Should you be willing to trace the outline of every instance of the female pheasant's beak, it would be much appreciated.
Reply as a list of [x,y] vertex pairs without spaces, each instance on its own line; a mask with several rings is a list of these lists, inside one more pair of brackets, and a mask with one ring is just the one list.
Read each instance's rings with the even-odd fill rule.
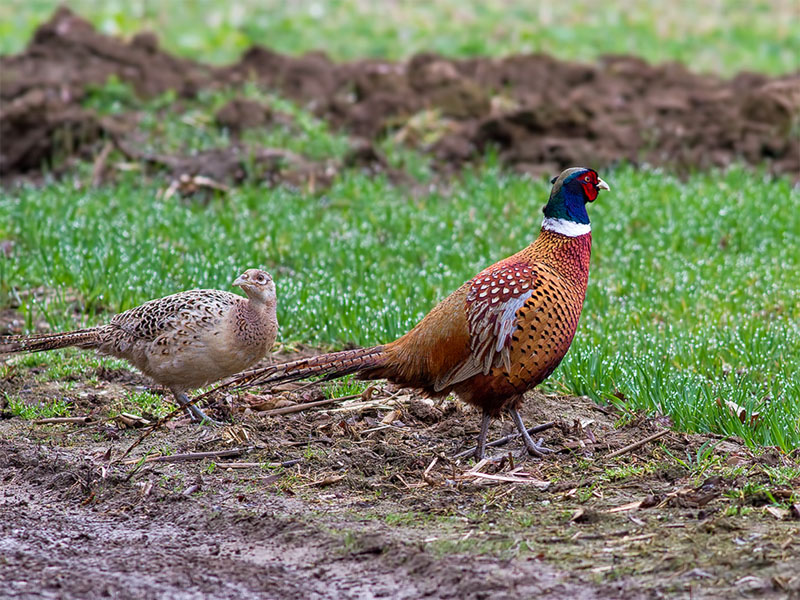
[[610,192],[610,188],[608,184],[603,180],[599,178],[598,179],[597,188],[598,190],[602,189]]
[[247,276],[243,274],[236,278],[232,285],[241,287],[242,286],[248,282],[247,277]]

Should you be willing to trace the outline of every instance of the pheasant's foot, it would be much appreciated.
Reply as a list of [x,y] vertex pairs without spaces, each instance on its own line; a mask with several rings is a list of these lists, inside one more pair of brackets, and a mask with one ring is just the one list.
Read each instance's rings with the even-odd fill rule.
[[553,450],[544,446],[544,440],[540,439],[536,442],[531,438],[524,424],[521,416],[516,408],[511,408],[509,411],[517,429],[523,440],[525,447],[520,456],[531,455],[542,459],[547,454],[555,452]]
[[527,455],[535,456],[539,458],[544,458],[546,454],[554,453],[555,451],[545,446],[543,438],[541,438],[535,442],[529,437],[525,442],[525,449],[520,453],[520,457],[524,457]]
[[488,433],[489,426],[491,421],[491,417],[488,413],[484,412],[482,417],[477,445],[473,455],[476,462],[480,461],[485,457],[486,440]]
[[221,426],[225,424],[225,423],[214,419],[210,417],[200,409],[193,405],[188,407],[187,406],[187,411],[194,422],[201,424],[208,424],[217,426]]
[[182,406],[192,420],[192,421],[200,424],[205,423],[218,426],[224,425],[224,423],[211,418],[204,413],[200,408],[193,404],[190,404],[189,398],[183,393],[179,394],[175,394],[176,399],[181,407]]

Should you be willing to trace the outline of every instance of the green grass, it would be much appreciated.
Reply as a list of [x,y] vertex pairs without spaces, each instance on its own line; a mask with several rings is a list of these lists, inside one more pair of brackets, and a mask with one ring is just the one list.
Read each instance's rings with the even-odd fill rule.
[[176,405],[170,402],[171,396],[164,397],[146,390],[135,392],[131,391],[127,393],[121,403],[124,411],[131,412],[135,412],[139,411],[158,418],[163,417],[172,411]]
[[[793,0],[739,0],[659,3],[645,0],[630,0],[601,4],[585,0],[551,1],[537,3],[503,0],[439,0],[435,2],[372,2],[365,0],[316,1],[240,0],[228,4],[209,0],[142,1],[133,3],[120,0],[73,0],[66,3],[105,33],[128,36],[144,28],[157,32],[166,50],[201,60],[221,63],[234,61],[255,42],[292,55],[321,48],[339,59],[356,59],[368,56],[401,58],[422,50],[431,50],[454,56],[503,55],[520,52],[547,52],[566,59],[590,60],[607,53],[637,54],[653,62],[680,60],[699,70],[731,74],[744,69],[780,74],[797,68],[800,54],[800,23]],[[0,54],[21,51],[37,25],[49,17],[61,0],[7,0],[0,5]]]
[[355,379],[353,375],[349,375],[327,384],[323,387],[323,392],[326,398],[339,398],[359,394],[365,391],[370,383],[361,381]]
[[[56,295],[45,304],[31,300],[21,308],[30,323],[43,316],[57,329],[95,322],[94,308],[102,305],[121,311],[151,298],[193,287],[230,288],[230,283],[244,268],[261,264],[274,274],[278,287],[281,340],[334,346],[385,342],[403,333],[440,299],[482,268],[528,244],[537,234],[548,183],[506,174],[492,163],[466,174],[445,193],[435,189],[414,199],[381,179],[347,172],[324,196],[249,185],[202,206],[176,200],[156,200],[157,188],[132,175],[109,189],[76,189],[73,182],[0,194],[0,237],[16,241],[12,257],[0,259],[0,294],[37,286],[77,289],[88,310],[76,323],[72,304]],[[579,330],[571,351],[545,387],[672,416],[678,428],[738,435],[755,444],[777,444],[786,450],[800,443],[800,212],[800,193],[787,182],[739,169],[691,176],[684,182],[664,173],[623,169],[602,174],[613,188],[590,207],[594,240],[590,285]],[[760,417],[743,423],[716,399],[732,401]]]
[[101,367],[108,369],[129,368],[129,364],[125,361],[112,358],[99,356],[92,352],[83,351],[73,348],[68,348],[54,351],[15,355],[12,364],[0,364],[0,379],[8,377],[18,369],[25,369],[40,368],[35,378],[38,382],[59,382],[63,385],[72,384],[79,379],[85,381],[91,385],[96,385],[99,381],[96,374],[97,369]]
[[28,420],[68,416],[69,412],[69,405],[67,401],[63,399],[58,399],[33,403],[28,402],[15,395],[4,394],[8,406],[8,410],[14,415]]

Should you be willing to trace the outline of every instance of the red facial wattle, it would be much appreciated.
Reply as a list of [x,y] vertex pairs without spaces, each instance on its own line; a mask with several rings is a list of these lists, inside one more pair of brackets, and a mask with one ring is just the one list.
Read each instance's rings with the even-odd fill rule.
[[583,182],[583,187],[585,196],[589,202],[593,202],[597,198],[599,190],[598,189],[595,182],[591,181],[587,182]]

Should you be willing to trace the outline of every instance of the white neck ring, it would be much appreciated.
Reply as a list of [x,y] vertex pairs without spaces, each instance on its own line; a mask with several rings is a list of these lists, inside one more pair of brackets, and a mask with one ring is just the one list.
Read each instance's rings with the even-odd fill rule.
[[555,232],[568,237],[577,237],[591,232],[591,228],[590,224],[584,224],[578,223],[564,219],[552,218],[545,217],[542,224],[542,229]]

